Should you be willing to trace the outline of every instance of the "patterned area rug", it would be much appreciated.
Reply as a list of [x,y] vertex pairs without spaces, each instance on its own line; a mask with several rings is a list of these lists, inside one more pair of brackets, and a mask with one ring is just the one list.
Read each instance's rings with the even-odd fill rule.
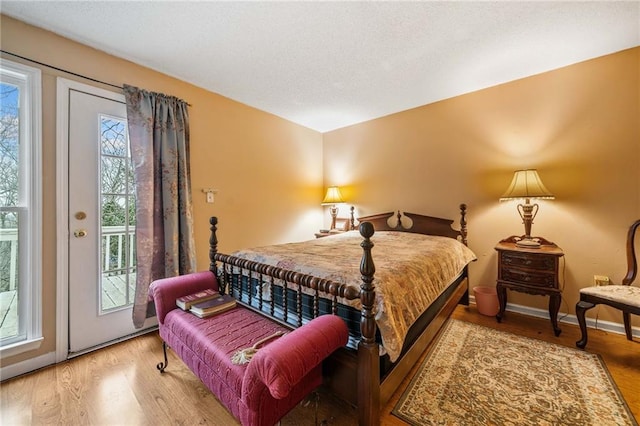
[[450,318],[438,340],[393,410],[393,414],[415,426],[432,425],[637,425],[599,356],[575,349],[527,338]]

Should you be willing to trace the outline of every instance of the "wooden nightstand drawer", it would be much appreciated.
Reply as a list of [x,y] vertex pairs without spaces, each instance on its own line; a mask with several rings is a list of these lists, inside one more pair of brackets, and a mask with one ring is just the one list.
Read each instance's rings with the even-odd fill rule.
[[557,288],[557,284],[556,275],[540,272],[527,271],[522,269],[503,267],[501,271],[501,280],[539,287]]
[[554,271],[556,267],[556,257],[543,255],[533,256],[528,253],[523,253],[504,251],[500,253],[501,255],[501,265],[506,266],[520,267],[538,270]]

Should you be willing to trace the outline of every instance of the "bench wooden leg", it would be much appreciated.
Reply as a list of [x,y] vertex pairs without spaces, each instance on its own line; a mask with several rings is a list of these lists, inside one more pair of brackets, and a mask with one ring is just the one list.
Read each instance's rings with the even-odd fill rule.
[[580,327],[581,333],[581,339],[576,342],[576,346],[582,349],[584,349],[587,343],[587,329],[585,315],[587,310],[593,308],[595,304],[588,302],[583,301],[579,301],[576,305],[576,314],[578,322]]
[[168,364],[167,351],[167,346],[165,342],[163,340],[163,346],[164,362],[161,362],[157,364],[157,369],[161,372],[159,373],[163,373]]

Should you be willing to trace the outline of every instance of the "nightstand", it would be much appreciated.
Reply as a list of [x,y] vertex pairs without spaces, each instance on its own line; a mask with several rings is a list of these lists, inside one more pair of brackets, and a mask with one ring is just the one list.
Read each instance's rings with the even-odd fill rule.
[[555,244],[539,237],[541,244],[540,248],[520,248],[514,243],[520,238],[513,236],[499,242],[495,248],[498,253],[498,267],[497,290],[500,308],[499,312],[496,316],[497,321],[501,322],[505,312],[507,301],[507,289],[534,295],[541,295],[550,297],[548,310],[555,336],[559,336],[561,332],[557,322],[557,317],[561,300],[561,290],[559,284],[559,260],[564,255],[562,250]]

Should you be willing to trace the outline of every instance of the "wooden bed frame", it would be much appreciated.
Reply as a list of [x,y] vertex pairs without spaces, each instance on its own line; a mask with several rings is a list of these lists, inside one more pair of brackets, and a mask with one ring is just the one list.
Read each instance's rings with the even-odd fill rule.
[[[362,284],[359,292],[352,287],[332,281],[219,253],[217,249],[218,242],[216,234],[218,222],[216,216],[210,219],[211,230],[210,245],[210,269],[217,277],[223,289],[227,284],[225,265],[220,269],[218,262],[247,270],[260,275],[282,280],[298,289],[297,298],[297,326],[302,325],[301,303],[301,292],[303,287],[314,292],[314,315],[318,314],[318,297],[331,300],[332,312],[336,314],[338,298],[360,299],[362,307],[360,314],[360,338],[357,351],[345,348],[335,353],[328,362],[328,385],[336,394],[349,402],[356,404],[360,425],[377,425],[380,421],[380,411],[413,367],[458,303],[468,304],[468,272],[467,268],[439,301],[438,305],[431,309],[426,320],[418,320],[419,328],[412,341],[405,345],[401,358],[394,364],[392,369],[382,378],[380,372],[380,349],[376,339],[377,328],[374,317],[375,286],[373,285],[375,270],[371,250],[375,244],[370,240],[375,231],[397,231],[451,237],[467,245],[466,204],[460,204],[460,231],[452,228],[453,220],[439,218],[410,213],[390,212],[359,218],[363,253],[360,265]],[[402,223],[402,218],[409,218],[413,224],[405,228]],[[389,220],[395,216],[396,225],[389,225]],[[258,310],[262,314],[269,316],[262,310]],[[291,322],[285,324],[291,328]],[[357,394],[357,400],[352,399]]]

